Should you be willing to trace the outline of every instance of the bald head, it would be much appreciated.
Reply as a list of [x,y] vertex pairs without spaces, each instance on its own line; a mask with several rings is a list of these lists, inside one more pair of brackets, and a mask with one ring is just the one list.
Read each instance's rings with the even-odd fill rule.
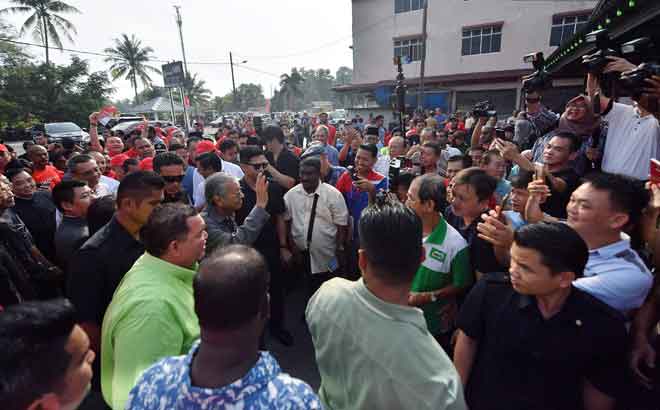
[[220,249],[209,256],[202,262],[193,284],[195,303],[195,309],[201,328],[212,331],[235,330],[253,322],[259,314],[264,321],[268,315],[268,286],[270,275],[265,261],[259,252],[252,248],[242,245],[231,245]]
[[47,165],[48,161],[48,151],[43,146],[39,145],[33,145],[28,148],[27,154],[30,160],[33,164],[36,169],[43,169]]
[[388,147],[389,147],[389,154],[391,158],[405,155],[405,142],[404,138],[399,136],[395,136],[390,139]]

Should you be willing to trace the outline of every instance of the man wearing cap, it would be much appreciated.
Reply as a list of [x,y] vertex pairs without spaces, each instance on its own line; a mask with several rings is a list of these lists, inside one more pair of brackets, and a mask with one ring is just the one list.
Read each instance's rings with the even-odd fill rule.
[[116,180],[121,181],[125,177],[126,173],[123,166],[125,161],[130,157],[125,154],[119,154],[112,157],[110,161],[110,165],[111,169],[115,174]]
[[337,182],[341,176],[346,171],[346,167],[332,165],[328,159],[328,156],[324,146],[317,142],[313,142],[301,156],[301,160],[311,157],[318,157],[321,162],[321,178],[323,182],[336,187]]
[[5,171],[7,166],[11,160],[11,155],[8,149],[4,144],[0,144],[0,174],[4,174]]

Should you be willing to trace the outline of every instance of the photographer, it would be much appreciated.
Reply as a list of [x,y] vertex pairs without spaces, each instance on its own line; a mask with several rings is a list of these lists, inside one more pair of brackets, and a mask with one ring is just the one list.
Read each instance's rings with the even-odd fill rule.
[[[526,110],[519,114],[514,137],[514,141],[518,144],[521,149],[525,149],[533,145],[536,140],[557,126],[559,115],[553,112],[541,104],[541,94],[539,90],[535,89],[526,90],[525,98]],[[518,122],[527,122],[529,126],[524,126]]]
[[[587,77],[587,92],[592,100],[596,99],[600,101],[600,110],[602,117],[608,124],[608,130],[602,162],[602,171],[626,175],[639,180],[647,180],[649,173],[649,162],[651,158],[657,158],[660,153],[660,125],[657,119],[637,101],[631,106],[616,102],[601,93],[601,86],[596,75],[589,73]],[[622,58],[618,57],[608,56],[609,63],[605,67],[602,73],[624,72],[636,68],[633,64]]]

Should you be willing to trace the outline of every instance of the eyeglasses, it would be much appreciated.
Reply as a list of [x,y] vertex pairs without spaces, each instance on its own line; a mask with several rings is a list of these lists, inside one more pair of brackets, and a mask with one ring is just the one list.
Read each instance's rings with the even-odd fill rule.
[[171,183],[180,182],[183,180],[184,176],[185,175],[176,175],[172,176],[161,176],[166,183]]
[[268,161],[264,163],[249,163],[248,165],[252,166],[255,170],[265,170],[269,165]]

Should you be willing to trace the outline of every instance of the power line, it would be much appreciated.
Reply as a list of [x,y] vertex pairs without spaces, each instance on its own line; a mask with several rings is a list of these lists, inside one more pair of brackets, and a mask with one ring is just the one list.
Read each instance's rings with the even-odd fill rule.
[[250,59],[281,59],[299,56],[324,51],[325,48],[332,46],[343,41],[347,38],[353,38],[355,35],[363,33],[370,30],[375,27],[384,22],[395,18],[396,16],[390,15],[358,30],[356,30],[350,35],[343,36],[336,39],[320,45],[312,49],[310,49],[285,55],[273,56],[249,56],[239,55],[243,58]]

